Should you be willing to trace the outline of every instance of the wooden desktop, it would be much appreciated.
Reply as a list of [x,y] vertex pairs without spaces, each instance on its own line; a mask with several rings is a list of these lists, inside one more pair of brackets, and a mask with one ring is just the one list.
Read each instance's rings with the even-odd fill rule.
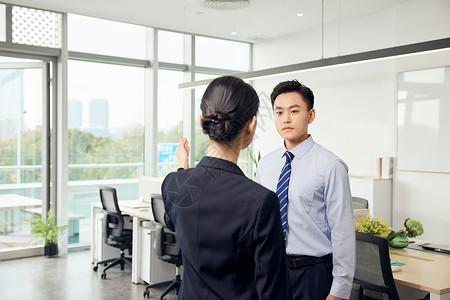
[[391,248],[390,246],[390,253],[391,261],[401,262],[406,264],[402,266],[402,270],[393,273],[396,284],[400,284],[406,286],[424,291],[430,292],[430,300],[450,300],[450,255],[441,254],[428,251],[423,251],[407,248],[401,249]]

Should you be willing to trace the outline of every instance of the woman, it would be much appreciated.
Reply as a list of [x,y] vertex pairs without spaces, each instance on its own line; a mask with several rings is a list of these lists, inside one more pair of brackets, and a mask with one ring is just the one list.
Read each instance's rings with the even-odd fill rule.
[[166,223],[175,230],[182,250],[184,271],[182,284],[178,299],[269,299],[292,299],[286,265],[285,248],[280,218],[279,205],[276,194],[248,179],[236,164],[240,151],[248,146],[252,140],[256,129],[256,116],[259,105],[259,99],[254,89],[239,78],[229,76],[214,79],[207,88],[202,99],[200,120],[203,131],[209,138],[207,154],[195,168],[189,168],[188,157],[190,149],[186,139],[181,138],[177,152],[177,157],[182,168],[166,177],[162,185],[162,192],[166,213]]

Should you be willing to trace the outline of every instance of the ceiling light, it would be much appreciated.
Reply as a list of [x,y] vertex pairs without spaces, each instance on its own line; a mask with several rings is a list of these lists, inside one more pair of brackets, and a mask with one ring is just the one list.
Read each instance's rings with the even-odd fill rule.
[[236,9],[245,8],[250,6],[254,0],[200,0],[200,5],[209,8],[225,10],[230,9]]
[[299,17],[303,16],[303,13],[302,12],[298,12],[297,15]]
[[[322,59],[283,66],[260,70],[234,74],[233,75],[245,80],[251,80],[290,74],[308,70],[315,70],[356,63],[361,63],[370,61],[390,59],[394,58],[433,52],[450,50],[450,37],[441,39],[422,42],[369,51]],[[193,89],[200,86],[206,86],[214,79],[206,79],[204,80],[181,83],[177,87],[182,90],[187,89]]]
[[231,35],[237,35],[237,32],[233,31],[232,30]]

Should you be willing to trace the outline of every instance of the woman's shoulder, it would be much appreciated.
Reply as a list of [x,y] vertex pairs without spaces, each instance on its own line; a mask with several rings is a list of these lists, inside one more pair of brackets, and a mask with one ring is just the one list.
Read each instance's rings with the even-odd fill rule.
[[166,208],[170,208],[172,203],[176,203],[177,207],[189,207],[198,202],[197,200],[200,194],[200,191],[204,182],[203,177],[196,174],[195,168],[191,168],[189,169],[179,169],[175,172],[169,173],[165,178],[162,184],[161,189],[164,203],[166,204]]
[[253,180],[249,179],[251,178],[246,178],[246,184],[248,185],[246,188],[247,193],[254,198],[262,201],[266,201],[275,199],[278,204],[278,199],[276,194],[272,191]]
[[188,180],[191,184],[197,182],[197,183],[201,183],[201,179],[199,177],[199,173],[197,169],[198,168],[191,168],[185,169],[180,167],[177,171],[169,173],[165,178],[162,183],[162,187],[173,184],[177,184],[177,185],[185,183]]

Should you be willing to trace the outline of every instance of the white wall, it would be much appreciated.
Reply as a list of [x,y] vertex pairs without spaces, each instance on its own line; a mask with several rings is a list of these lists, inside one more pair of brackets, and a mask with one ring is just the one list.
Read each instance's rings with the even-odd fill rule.
[[[439,52],[386,60],[335,67],[327,69],[306,71],[254,81],[254,86],[259,93],[262,101],[257,132],[253,147],[263,155],[280,146],[282,142],[274,128],[269,96],[272,88],[280,81],[296,78],[311,88],[315,95],[316,119],[310,127],[310,132],[316,141],[334,152],[348,163],[350,175],[374,177],[378,176],[376,158],[386,156],[396,157],[397,149],[397,72],[446,66],[450,65],[450,50]],[[325,57],[341,55],[442,38],[450,37],[450,1],[427,1],[422,0],[403,3],[391,10],[344,22],[340,25],[327,26],[325,38]],[[397,171],[394,165],[393,196],[393,229],[398,230],[403,226],[404,219],[408,217],[419,219],[426,229],[421,239],[450,244],[450,234],[445,234],[445,228],[450,228],[450,189],[446,188],[450,182],[450,174],[443,174]],[[254,66],[255,70],[319,59],[322,55],[320,28],[268,42],[256,44],[254,48]]]

